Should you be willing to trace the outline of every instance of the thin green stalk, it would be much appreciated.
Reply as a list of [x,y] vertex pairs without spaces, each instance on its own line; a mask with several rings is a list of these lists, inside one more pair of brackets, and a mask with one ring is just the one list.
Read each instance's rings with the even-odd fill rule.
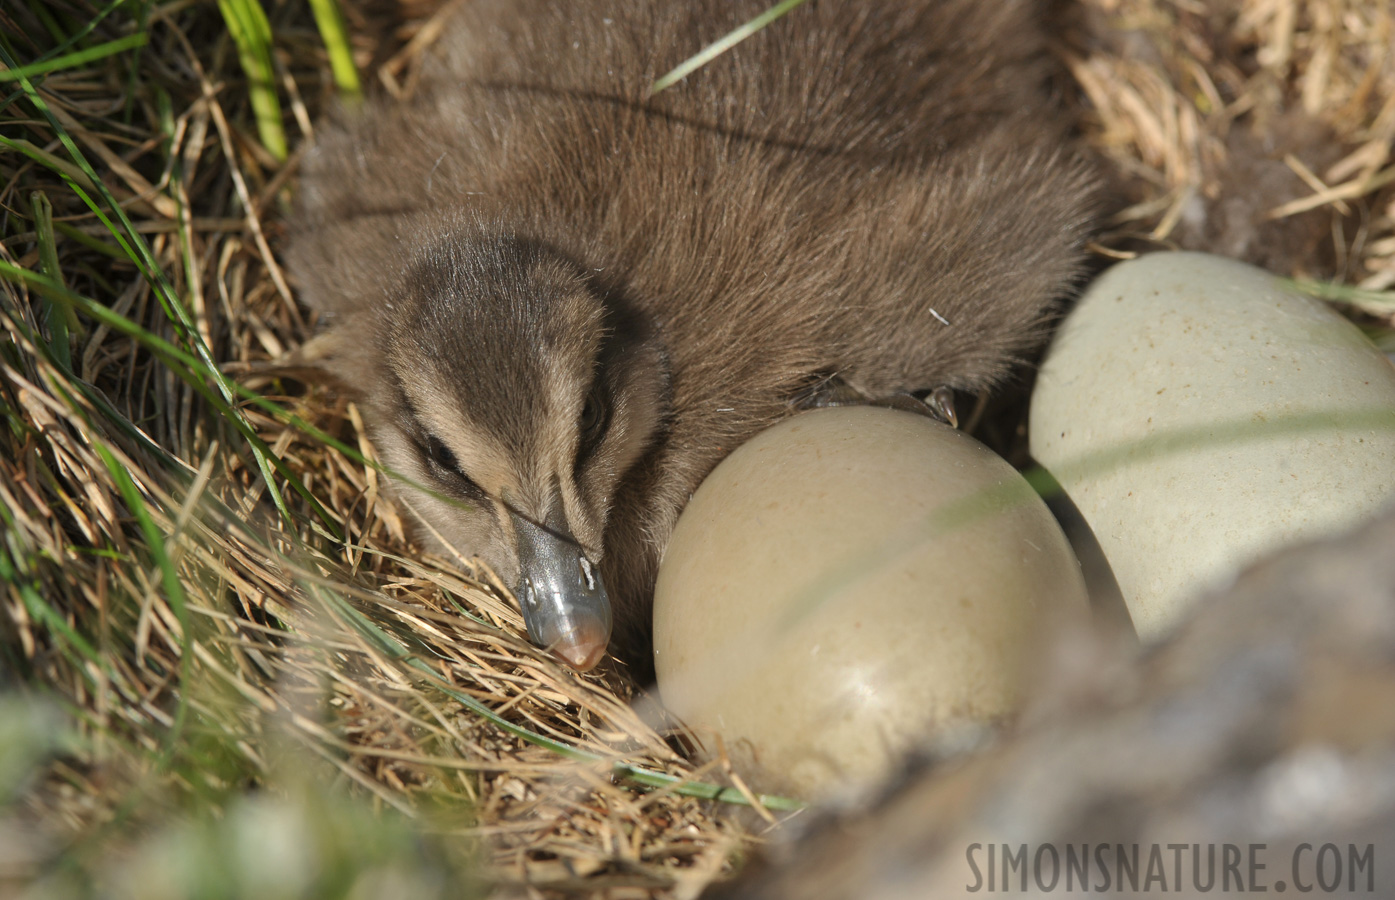
[[6,111],[15,101],[24,96],[23,90],[12,91],[0,101],[0,113]]
[[1369,290],[1354,286],[1304,279],[1278,278],[1280,283],[1292,289],[1330,302],[1377,307],[1384,310],[1395,310],[1395,291],[1387,290]]
[[35,62],[18,68],[0,71],[0,83],[13,81],[87,64],[97,60],[143,46],[147,43],[148,37],[145,33],[137,33],[110,41],[85,49],[47,60]]
[[86,173],[79,167],[60,158],[25,139],[12,139],[0,134],[0,147],[5,147],[29,157],[44,166],[90,188],[93,186]]
[[672,70],[655,81],[650,90],[651,96],[668,88],[685,78],[694,71],[726,52],[802,4],[806,0],[783,0],[779,3],[710,44]]
[[122,496],[128,509],[135,517],[160,573],[166,598],[180,625],[180,657],[184,662],[179,668],[180,687],[174,721],[165,739],[165,745],[159,760],[159,768],[166,771],[171,765],[183,739],[187,720],[193,662],[191,648],[193,640],[186,596],[176,568],[165,547],[165,536],[156,525],[147,508],[145,500],[127,471],[109,450],[100,443],[94,443],[93,448],[101,459]]
[[[454,688],[437,674],[425,660],[413,656],[406,647],[342,599],[317,591],[321,600],[332,606],[357,632],[387,656],[424,674],[436,688],[506,732],[527,742],[549,750],[566,759],[584,763],[606,763],[607,758],[569,745],[510,722],[476,699]],[[670,789],[676,794],[740,805],[751,805],[746,796],[738,790],[704,782],[694,782],[617,760],[610,760],[612,774],[646,786]],[[804,808],[803,802],[782,796],[757,795],[755,800],[767,809],[779,811],[792,811]]]
[[772,632],[790,629],[839,595],[851,585],[887,568],[891,563],[934,538],[967,527],[984,518],[1027,503],[1034,494],[1046,499],[1062,492],[1060,480],[1073,481],[1086,474],[1095,474],[1205,450],[1272,439],[1276,435],[1295,436],[1336,431],[1395,431],[1395,410],[1387,407],[1292,413],[1257,421],[1249,418],[1178,428],[1106,448],[1056,466],[1054,473],[1037,466],[1020,473],[1026,481],[1012,479],[984,488],[939,507],[872,551],[854,555],[818,573],[808,585],[794,594],[794,600]]
[[[59,285],[63,285],[62,272],[58,261],[52,216],[52,204],[42,191],[34,191],[30,197],[33,209],[36,239],[39,251],[40,270]],[[81,324],[71,306],[55,302],[45,297],[44,324],[49,336],[49,349],[64,370],[71,370],[70,333],[82,333]]]
[[18,540],[19,531],[13,513],[4,502],[0,502],[0,558],[0,584],[6,584],[16,591],[27,615],[38,625],[59,639],[57,649],[91,685],[95,685],[97,672],[108,673],[109,668],[101,653],[69,623],[66,616],[54,609],[40,593],[28,565],[22,559],[28,555]]
[[342,99],[352,107],[362,101],[362,90],[340,8],[336,0],[310,0],[310,4],[319,32],[328,52],[332,73]]
[[[7,552],[0,551],[0,581],[13,585],[18,591],[27,615],[45,630],[62,638],[61,652],[74,664],[74,670],[82,674],[89,684],[94,683],[92,671],[88,669],[89,664],[97,666],[99,670],[106,671],[108,667],[98,650],[93,646],[69,624],[65,615],[53,609],[44,599],[31,583],[20,580],[22,576]],[[81,659],[73,659],[70,655],[70,648],[80,654]]]
[[114,259],[124,260],[129,259],[118,246],[110,244],[84,232],[64,222],[56,222],[53,227],[57,232],[89,249]]
[[[128,126],[132,120],[136,98],[139,93],[139,79],[143,49],[143,45],[135,49],[128,61],[128,71],[124,105],[122,119]],[[148,35],[150,0],[139,0],[139,11],[136,17],[138,34]]]
[[53,38],[58,41],[73,40],[65,34],[61,25],[47,8],[48,4],[43,1],[36,5],[31,3],[28,8],[33,12]]
[[[183,464],[164,448],[150,439],[146,433],[131,422],[107,400],[103,393],[85,382],[75,379],[69,384],[77,390],[87,402],[145,452],[155,457],[168,471],[180,469]],[[42,345],[23,320],[6,307],[0,306],[6,316],[19,333],[37,347]],[[86,424],[91,425],[80,405],[70,403],[70,407],[81,416]],[[20,427],[23,422],[12,419],[12,427]],[[13,275],[2,273],[9,278]]]
[[276,160],[285,160],[288,152],[279,99],[276,92],[274,72],[270,49],[272,37],[269,22],[258,0],[218,0],[219,9],[237,48],[241,65],[248,82],[249,96],[262,143]]
[[[96,430],[88,413],[67,388],[76,388],[86,401],[112,423],[116,424],[123,434],[157,459],[168,473],[178,478],[186,473],[185,465],[163,448],[149,440],[148,436],[112,407],[101,393],[80,380],[69,382],[55,380],[50,382],[50,387],[68,407],[89,429]],[[235,532],[271,553],[277,552],[260,543],[263,538],[239,513],[229,508],[214,496],[205,495],[203,499],[204,509],[216,515],[219,526],[231,532]],[[20,334],[43,355],[44,349],[23,320],[15,317],[9,309],[0,307]],[[74,552],[85,553],[121,560],[131,561],[111,550],[97,548],[71,548]],[[15,533],[13,518],[0,503],[0,520],[8,524],[8,529],[0,528],[0,535]],[[12,427],[23,433],[28,428],[24,420],[10,416]],[[54,628],[66,634],[72,633],[61,619]],[[185,360],[196,366],[198,362],[185,354]],[[0,394],[0,409],[8,410]],[[139,327],[129,323],[133,331],[138,331]],[[45,622],[49,622],[49,616],[42,616]],[[0,272],[5,277],[12,273]]]

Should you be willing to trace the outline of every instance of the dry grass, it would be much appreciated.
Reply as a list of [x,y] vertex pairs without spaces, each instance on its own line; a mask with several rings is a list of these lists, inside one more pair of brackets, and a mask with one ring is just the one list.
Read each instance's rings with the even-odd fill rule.
[[[34,77],[32,96],[14,80],[0,82],[0,293],[0,416],[0,611],[0,658],[9,687],[65,711],[63,728],[0,734],[0,759],[28,760],[17,775],[0,777],[0,891],[52,897],[151,892],[140,859],[158,867],[174,821],[215,849],[263,823],[261,802],[284,824],[311,810],[342,829],[317,845],[322,871],[305,896],[408,887],[419,896],[453,894],[470,871],[528,893],[693,897],[752,845],[751,822],[735,804],[680,795],[678,784],[740,785],[718,766],[697,770],[664,736],[665,723],[640,718],[622,676],[576,677],[527,644],[517,612],[468,561],[425,558],[406,538],[351,403],[272,365],[313,333],[275,259],[298,156],[281,163],[260,142],[237,52],[214,5],[173,1],[116,9],[75,46],[94,46],[134,34],[147,16],[150,44]],[[1395,287],[1395,9],[1385,0],[1251,0],[1228,7],[1177,0],[1087,0],[1062,52],[1079,86],[1082,128],[1117,168],[1127,200],[1105,242],[1118,255],[1141,241],[1196,246],[1230,238],[1206,231],[1207,216],[1247,190],[1234,174],[1262,157],[1291,174],[1286,197],[1255,212],[1256,228],[1317,216],[1321,239],[1288,256],[1293,276],[1326,275],[1373,292]],[[271,9],[276,77],[291,148],[301,146],[333,92],[328,62],[309,10],[291,2]],[[396,31],[354,6],[347,13],[359,67],[392,93],[407,93],[438,20],[410,17]],[[15,2],[0,9],[6,52],[21,65],[37,58],[102,8],[83,0]],[[261,881],[216,871],[229,897],[259,893]],[[675,785],[640,790],[625,765],[667,775]],[[362,801],[350,808],[314,792],[331,782]],[[1362,309],[1389,321],[1389,299],[1361,293]],[[85,175],[62,139],[65,133],[94,171]],[[115,219],[102,187],[129,217],[130,229]],[[1280,194],[1259,190],[1239,198],[1253,205]],[[175,884],[169,896],[193,894],[195,881]]]
[[[1129,205],[1117,214],[1105,242],[1117,248],[1127,239],[1245,256],[1293,277],[1329,279],[1379,293],[1395,285],[1395,68],[1390,49],[1395,39],[1395,9],[1387,3],[1350,0],[1250,0],[1213,3],[1148,0],[1091,0],[1062,54],[1083,96],[1082,123],[1089,139],[1118,170]],[[1391,313],[1389,299],[1364,298],[1364,306],[1384,319]]]

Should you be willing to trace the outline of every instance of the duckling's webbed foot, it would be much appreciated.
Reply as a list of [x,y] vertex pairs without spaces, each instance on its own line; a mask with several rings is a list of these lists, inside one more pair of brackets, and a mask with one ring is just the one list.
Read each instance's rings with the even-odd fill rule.
[[955,428],[958,428],[958,417],[955,407],[953,390],[947,386],[941,386],[923,395],[918,395],[908,392],[899,392],[870,401],[870,405],[902,410],[922,414]]
[[797,405],[805,409],[857,405],[868,405],[906,411],[924,415],[953,427],[958,428],[958,418],[955,406],[953,389],[943,385],[923,394],[906,391],[898,391],[887,395],[874,397],[837,376],[831,376],[821,381],[797,399]]

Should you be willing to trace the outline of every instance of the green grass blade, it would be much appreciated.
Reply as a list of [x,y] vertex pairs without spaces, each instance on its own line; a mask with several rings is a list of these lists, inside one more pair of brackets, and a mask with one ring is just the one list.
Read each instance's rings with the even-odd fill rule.
[[[32,105],[48,122],[54,133],[77,165],[84,180],[100,195],[122,225],[122,231],[118,231],[102,210],[72,176],[59,169],[69,186],[102,222],[130,256],[132,262],[151,285],[157,298],[180,338],[188,343],[205,363],[206,369],[226,401],[230,402],[234,394],[231,381],[220,371],[194,325],[188,311],[180,302],[172,285],[154,257],[153,253],[115,198],[98,177],[65,128],[38,93],[30,78],[21,77],[21,86]],[[257,439],[239,410],[230,407],[234,427],[244,435],[252,435],[251,448],[269,495],[288,526],[294,527],[294,519],[272,475],[274,466],[269,449]],[[11,68],[16,68],[15,61],[6,41],[0,36],[0,61]],[[14,143],[0,136],[0,143]],[[292,476],[294,486],[300,482]]]
[[103,462],[131,512],[135,517],[147,544],[161,573],[163,586],[169,603],[181,625],[185,642],[189,640],[188,627],[187,600],[177,570],[165,548],[165,536],[156,525],[147,508],[144,498],[124,467],[106,447],[99,443],[94,443],[93,448]]
[[1289,288],[1326,301],[1366,307],[1388,312],[1395,311],[1395,290],[1369,290],[1354,286],[1304,279],[1278,278],[1279,283]]
[[129,259],[118,246],[108,243],[85,233],[67,223],[56,222],[53,227],[59,234],[89,249],[113,259],[124,260]]
[[148,36],[144,33],[137,33],[103,43],[93,47],[67,54],[51,59],[32,63],[26,66],[0,71],[0,83],[19,80],[69,68],[81,66],[97,60],[143,46],[148,42]]
[[58,41],[71,41],[74,39],[68,36],[62,26],[50,11],[46,8],[48,4],[44,3],[30,4],[30,9],[40,21],[51,37]]
[[[62,272],[58,261],[52,217],[52,205],[44,193],[35,190],[31,195],[36,235],[42,272],[57,283],[62,284]],[[45,325],[49,334],[49,349],[64,370],[71,370],[70,333],[81,333],[81,326],[71,306],[45,299]]]
[[350,105],[356,105],[362,100],[362,89],[351,51],[341,11],[336,0],[310,0],[310,4],[319,32],[328,52],[332,73],[342,99]]
[[24,139],[12,139],[0,134],[0,147],[5,147],[29,157],[49,169],[69,178],[90,188],[93,187],[92,182],[81,168],[66,161]]
[[276,92],[274,70],[271,58],[271,29],[264,11],[257,0],[219,0],[218,4],[220,11],[237,48],[241,65],[248,82],[249,96],[262,143],[276,160],[285,160],[288,154],[288,147],[283,125],[280,103]]
[[17,587],[26,612],[32,619],[47,631],[60,637],[64,641],[63,654],[71,658],[70,649],[75,651],[82,657],[75,671],[82,672],[88,682],[92,680],[86,664],[94,664],[104,670],[107,666],[101,653],[69,624],[66,617],[50,605],[31,584],[19,582],[15,567],[5,553],[0,553],[0,581],[8,581]]
[[77,32],[70,36],[65,36],[61,30],[45,9],[43,4],[31,8],[44,22],[50,33],[59,43],[35,59],[34,63],[43,62],[63,54],[89,34],[114,11],[125,4],[128,0],[114,0],[90,18]]
[[[96,672],[107,673],[109,668],[101,653],[83,636],[70,625],[66,616],[51,606],[36,588],[25,560],[24,546],[17,540],[18,531],[14,515],[6,503],[0,501],[0,549],[0,585],[7,585],[18,592],[20,601],[29,617],[42,628],[59,639],[58,650],[70,661],[76,663],[75,668],[89,684],[94,684]],[[0,408],[8,411],[8,407],[0,401]]]
[[[439,690],[504,731],[529,743],[547,749],[563,758],[584,763],[606,763],[605,757],[574,747],[510,722],[476,699],[454,688],[440,677],[426,661],[411,655],[407,647],[344,600],[316,590],[321,600],[334,608],[352,628],[377,649],[392,659],[421,673]],[[695,782],[620,761],[611,760],[612,774],[646,786],[668,789],[678,794],[740,805],[751,805],[747,797],[738,790],[704,782]],[[797,800],[778,796],[758,795],[756,800],[768,809],[786,811],[802,809],[805,805]]]
[[179,668],[180,689],[173,723],[166,736],[159,762],[160,769],[167,769],[172,763],[184,735],[187,719],[191,677],[193,669],[191,647],[193,640],[186,596],[176,568],[165,547],[165,536],[155,523],[148,510],[144,498],[124,467],[106,447],[99,443],[94,443],[93,448],[101,459],[122,496],[128,509],[134,516],[161,575],[165,596],[180,625],[180,657],[183,663]]
[[[198,359],[106,307],[76,293],[42,275],[0,260],[0,277],[25,283],[59,301],[74,305],[84,314],[109,327],[116,332],[135,339],[159,358],[175,375],[195,389],[244,439],[267,463],[270,471],[263,473],[271,490],[277,491],[269,472],[280,474],[311,507],[330,536],[338,542],[345,538],[328,512],[283,461],[276,457],[255,432],[240,411],[231,405],[230,401],[208,387],[206,381],[213,380],[208,366]],[[232,394],[263,400],[240,385],[233,385]],[[296,523],[282,499],[281,507],[292,529]]]
[[[122,117],[123,122],[129,125],[131,123],[140,84],[140,76],[143,47],[138,47],[131,55],[128,61],[128,67],[124,105]],[[154,0],[137,0],[139,11],[136,16],[137,33],[148,34],[150,8]]]
[[[613,769],[615,775],[649,787],[666,788],[679,795],[711,800],[737,805],[751,805],[749,799],[737,789],[704,782],[697,782],[623,763],[616,763]],[[806,808],[805,802],[777,795],[755,794],[755,800],[767,810],[794,812]]]
[[659,93],[680,81],[696,70],[758,32],[802,4],[806,0],[784,0],[730,32],[706,47],[654,82],[650,90],[651,95]]
[[[26,284],[42,293],[49,292],[62,303],[71,305],[120,334],[131,337],[172,367],[173,372],[201,392],[218,411],[226,408],[219,398],[207,393],[199,376],[207,377],[206,366],[199,360],[119,314],[44,277],[0,260],[0,278]],[[345,455],[353,461],[410,486],[442,502],[464,509],[472,508],[469,504],[368,458],[359,451],[241,384],[230,382],[234,395],[258,407],[282,423],[290,426]],[[298,494],[307,499],[337,540],[342,540],[339,531],[317,500],[289,470],[276,460],[277,471],[284,475]],[[106,414],[119,422],[126,422],[120,413],[109,406],[97,391],[83,394]],[[175,465],[167,451],[151,443],[132,425],[126,423],[128,429],[146,448]],[[250,429],[245,436],[263,446]],[[15,321],[15,326],[24,332],[23,322]]]

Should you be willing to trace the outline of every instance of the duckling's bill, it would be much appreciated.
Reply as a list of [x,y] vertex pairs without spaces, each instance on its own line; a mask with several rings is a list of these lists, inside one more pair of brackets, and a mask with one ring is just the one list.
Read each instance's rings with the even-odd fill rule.
[[530,639],[536,644],[546,648],[571,667],[584,672],[594,667],[604,655],[612,630],[611,606],[599,570],[562,523],[547,522],[542,526],[510,510],[517,542],[520,571],[516,592]]

